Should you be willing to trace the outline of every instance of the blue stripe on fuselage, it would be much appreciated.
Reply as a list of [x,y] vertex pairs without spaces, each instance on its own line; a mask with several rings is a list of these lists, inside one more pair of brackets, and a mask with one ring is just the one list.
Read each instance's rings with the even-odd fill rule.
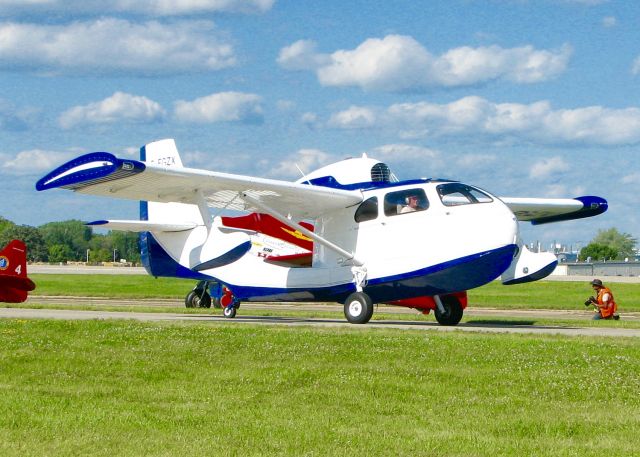
[[[462,291],[481,286],[499,277],[510,265],[517,247],[513,244],[496,249],[460,258],[418,270],[389,277],[371,279],[363,289],[376,303],[428,295],[443,294]],[[268,288],[226,284],[238,299],[250,301],[335,301],[342,302],[348,295],[356,290],[354,283],[346,283],[329,287],[305,289]]]

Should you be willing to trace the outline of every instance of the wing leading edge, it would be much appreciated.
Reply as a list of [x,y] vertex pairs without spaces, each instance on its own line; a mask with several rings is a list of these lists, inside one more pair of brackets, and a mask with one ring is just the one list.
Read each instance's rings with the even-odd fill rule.
[[56,188],[68,189],[81,193],[126,199],[159,202],[174,202],[200,205],[204,201],[210,207],[247,211],[257,210],[248,200],[242,200],[242,194],[298,219],[313,218],[330,211],[354,205],[362,201],[362,194],[358,191],[344,190],[283,181],[180,167],[169,167],[128,159],[122,159],[106,152],[95,152],[78,157],[60,166],[36,182],[36,189],[40,191]]
[[554,222],[585,218],[598,215],[604,213],[608,208],[608,204],[606,200],[600,197],[594,196],[584,196],[571,199],[524,198],[508,197],[501,197],[501,199],[511,210],[515,214],[519,221],[530,221],[533,225],[537,225]]

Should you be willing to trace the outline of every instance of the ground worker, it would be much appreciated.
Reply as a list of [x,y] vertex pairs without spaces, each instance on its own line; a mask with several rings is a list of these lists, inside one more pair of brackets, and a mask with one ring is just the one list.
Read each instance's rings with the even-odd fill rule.
[[604,286],[600,279],[594,279],[590,284],[597,295],[594,297],[590,297],[586,304],[589,303],[595,306],[597,311],[594,315],[593,320],[607,319],[619,319],[619,315],[617,313],[617,305],[610,289]]

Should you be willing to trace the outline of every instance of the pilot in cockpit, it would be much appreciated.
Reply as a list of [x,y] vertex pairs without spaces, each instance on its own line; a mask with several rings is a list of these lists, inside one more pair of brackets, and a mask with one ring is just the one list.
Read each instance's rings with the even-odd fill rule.
[[418,196],[414,195],[410,195],[405,200],[406,204],[401,208],[400,213],[401,214],[418,211],[422,208],[419,207],[419,201]]

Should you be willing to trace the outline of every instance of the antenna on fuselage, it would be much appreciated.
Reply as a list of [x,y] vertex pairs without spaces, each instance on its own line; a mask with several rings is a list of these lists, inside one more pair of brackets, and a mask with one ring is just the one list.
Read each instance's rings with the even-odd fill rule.
[[303,180],[304,179],[306,180],[302,182],[304,183],[305,182],[310,185],[312,185],[312,183],[308,180],[306,175],[301,169],[298,165],[299,164],[295,164],[296,167],[302,176]]

